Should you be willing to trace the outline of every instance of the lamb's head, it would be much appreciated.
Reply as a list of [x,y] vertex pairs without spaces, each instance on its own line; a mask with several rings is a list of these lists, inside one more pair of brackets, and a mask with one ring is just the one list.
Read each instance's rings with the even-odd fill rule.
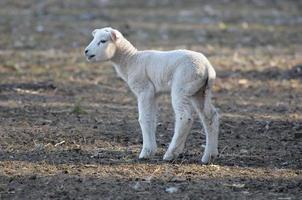
[[109,27],[105,28],[99,29],[95,29],[92,33],[93,37],[93,39],[89,45],[85,48],[85,54],[88,61],[107,61],[111,59],[115,54],[116,50],[116,44],[121,37],[123,37],[121,33],[118,31]]

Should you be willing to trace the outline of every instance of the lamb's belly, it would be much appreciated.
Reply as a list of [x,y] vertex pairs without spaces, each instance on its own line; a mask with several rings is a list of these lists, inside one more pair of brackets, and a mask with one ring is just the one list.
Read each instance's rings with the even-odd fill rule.
[[164,92],[168,92],[171,91],[171,81],[167,81],[167,82],[162,83],[164,82],[162,82],[155,85],[156,91],[156,92],[160,93]]

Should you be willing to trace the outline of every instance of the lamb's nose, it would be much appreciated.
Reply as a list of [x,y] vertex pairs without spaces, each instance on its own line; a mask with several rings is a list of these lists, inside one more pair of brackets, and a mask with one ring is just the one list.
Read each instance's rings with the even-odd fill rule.
[[85,54],[89,53],[88,52],[88,50],[85,50]]

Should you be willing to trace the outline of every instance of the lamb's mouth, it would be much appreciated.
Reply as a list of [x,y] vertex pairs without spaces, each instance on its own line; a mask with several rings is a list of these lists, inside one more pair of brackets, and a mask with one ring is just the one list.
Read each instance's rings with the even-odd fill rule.
[[91,59],[95,57],[95,55],[91,55],[87,58],[90,59]]
[[87,56],[87,60],[90,61],[96,56],[94,55],[89,55],[91,56]]

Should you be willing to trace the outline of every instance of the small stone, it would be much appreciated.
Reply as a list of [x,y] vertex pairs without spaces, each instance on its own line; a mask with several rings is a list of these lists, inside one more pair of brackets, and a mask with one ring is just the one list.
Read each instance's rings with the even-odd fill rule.
[[248,153],[248,150],[244,149],[241,149],[240,152],[241,153],[245,154]]
[[178,188],[176,187],[172,187],[174,186],[166,188],[166,190],[164,190],[168,193],[174,193],[178,191]]
[[135,190],[139,190],[139,189],[141,185],[139,182],[136,182],[134,186],[132,188]]
[[44,30],[44,26],[43,25],[40,25],[36,26],[36,31],[39,32],[43,32]]

